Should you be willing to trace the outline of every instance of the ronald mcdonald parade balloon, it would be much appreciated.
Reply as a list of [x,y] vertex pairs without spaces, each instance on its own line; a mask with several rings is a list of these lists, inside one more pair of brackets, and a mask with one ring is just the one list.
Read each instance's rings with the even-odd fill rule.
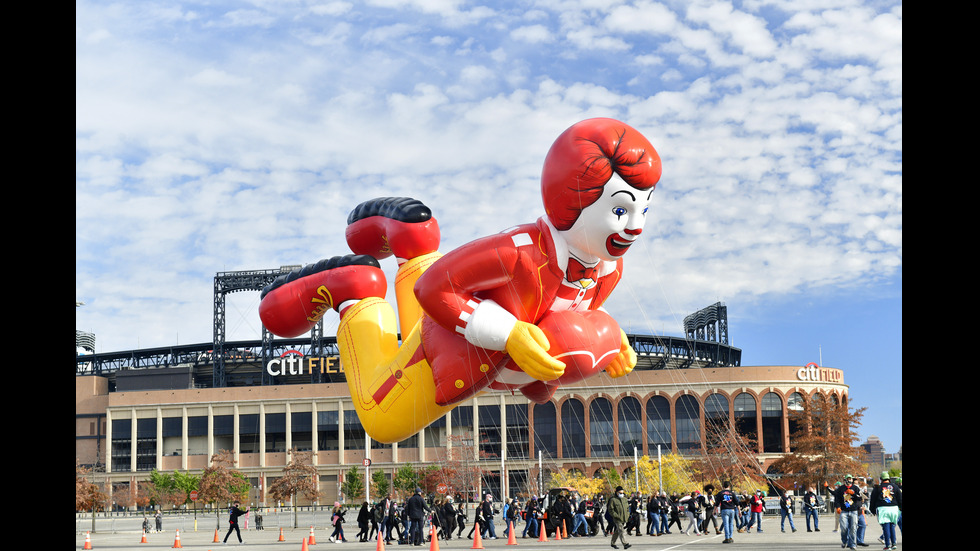
[[[341,361],[357,415],[369,437],[387,444],[407,439],[469,397],[489,391],[519,392],[535,403],[548,402],[559,385],[580,381],[604,370],[612,378],[627,375],[636,364],[636,355],[616,321],[600,307],[623,276],[623,256],[640,236],[661,171],[661,158],[646,138],[629,125],[606,117],[575,123],[557,138],[546,155],[540,181],[544,213],[538,220],[475,240],[445,254],[439,252],[440,229],[428,206],[412,198],[386,197],[360,203],[349,215],[345,238],[352,254],[326,259],[280,277],[263,290],[259,308],[261,321],[273,335],[290,338],[307,333],[330,309],[340,313],[337,340]],[[398,266],[394,285],[397,310],[385,299],[387,281],[378,260],[393,256]]]

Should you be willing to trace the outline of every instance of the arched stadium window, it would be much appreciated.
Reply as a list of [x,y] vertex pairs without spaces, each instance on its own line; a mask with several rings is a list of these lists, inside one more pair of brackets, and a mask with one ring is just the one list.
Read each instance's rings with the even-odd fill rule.
[[[805,398],[798,392],[793,392],[787,399],[788,422],[791,448],[794,436],[800,433],[800,431],[806,427],[805,422],[802,416],[805,410]],[[793,450],[787,450],[792,452]]]
[[763,396],[761,401],[763,442],[763,451],[766,453],[779,453],[784,451],[783,446],[782,421],[782,401],[778,394],[770,392]]
[[580,400],[571,398],[561,404],[562,458],[585,457],[585,413],[584,406]]
[[704,407],[705,411],[705,429],[706,433],[705,438],[707,450],[710,450],[718,447],[728,440],[729,432],[729,415],[728,400],[723,394],[715,393],[710,395],[706,398]]
[[757,439],[757,422],[756,403],[755,399],[751,394],[743,392],[737,395],[733,401],[734,417],[734,424],[737,432],[744,437],[753,440]]
[[611,457],[614,453],[614,438],[612,405],[608,399],[600,397],[592,401],[589,408],[590,436],[590,443],[591,457]]
[[648,447],[651,457],[659,444],[662,453],[669,453],[672,451],[671,442],[671,420],[670,403],[665,397],[659,396],[653,396],[647,402],[646,408],[647,414],[647,431]]
[[626,396],[619,401],[617,407],[619,442],[619,456],[632,456],[635,448],[641,456],[643,449],[642,411],[639,400],[631,396]]
[[675,404],[677,451],[682,454],[695,452],[700,449],[700,407],[696,398],[690,395],[683,395],[678,398]]

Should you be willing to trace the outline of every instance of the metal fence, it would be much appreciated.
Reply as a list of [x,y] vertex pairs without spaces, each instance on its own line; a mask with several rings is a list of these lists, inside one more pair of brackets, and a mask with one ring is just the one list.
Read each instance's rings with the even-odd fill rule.
[[[279,508],[273,509],[252,510],[238,520],[242,530],[271,530],[312,527],[317,530],[332,529],[331,520],[333,510],[316,508]],[[75,533],[142,533],[145,519],[148,523],[150,533],[157,530],[154,512],[128,512],[95,513],[94,519],[92,513],[75,513]],[[210,531],[217,530],[223,534],[228,529],[228,512],[222,511],[217,515],[213,509],[195,512],[191,510],[163,513],[161,531]],[[351,513],[345,515],[344,531],[346,536],[352,536],[351,529],[357,532],[356,522],[351,522]]]

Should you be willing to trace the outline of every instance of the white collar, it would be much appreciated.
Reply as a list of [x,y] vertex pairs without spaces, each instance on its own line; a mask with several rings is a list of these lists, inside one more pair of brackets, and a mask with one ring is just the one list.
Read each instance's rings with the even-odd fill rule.
[[[554,244],[558,265],[563,268],[567,267],[570,254],[567,242],[563,236],[561,231],[554,227],[545,215],[540,218],[548,229],[551,237]],[[596,266],[599,277],[607,275],[616,271],[617,266],[617,262],[600,259]]]

